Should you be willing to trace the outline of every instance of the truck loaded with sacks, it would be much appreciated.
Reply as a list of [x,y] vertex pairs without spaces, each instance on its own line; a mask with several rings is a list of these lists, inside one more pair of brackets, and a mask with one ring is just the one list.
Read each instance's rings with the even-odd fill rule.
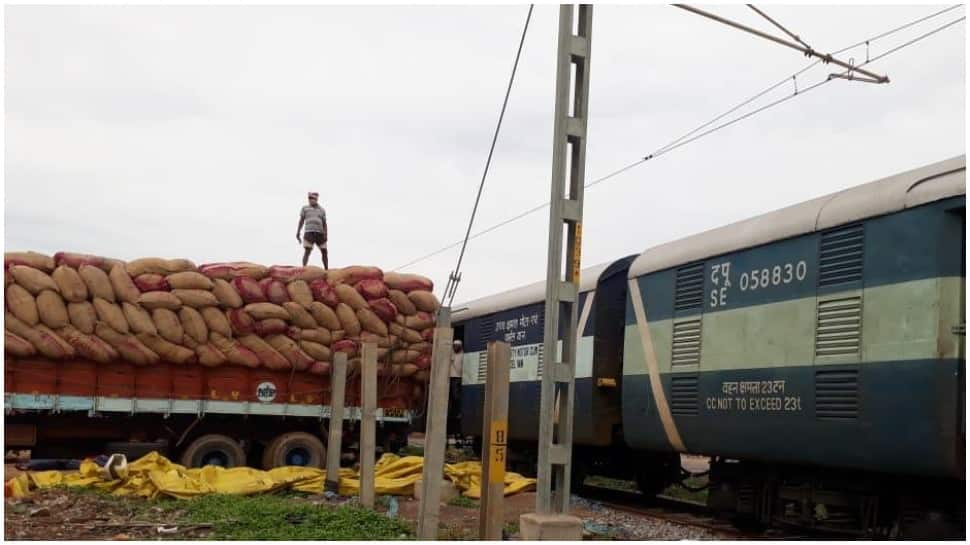
[[353,431],[360,419],[360,347],[365,342],[378,346],[378,446],[390,450],[403,443],[413,420],[420,417],[425,405],[435,314],[439,305],[430,280],[418,275],[387,273],[376,267],[354,266],[329,271],[316,267],[266,266],[245,262],[197,265],[186,259],[143,258],[127,262],[91,255],[61,252],[51,256],[33,252],[7,252],[4,259],[5,313],[5,449],[30,449],[33,458],[82,457],[107,452],[121,452],[133,457],[156,449],[193,468],[205,465],[276,467],[286,465],[325,466],[324,441],[329,424],[332,356],[343,351],[348,359],[345,393],[345,433]]

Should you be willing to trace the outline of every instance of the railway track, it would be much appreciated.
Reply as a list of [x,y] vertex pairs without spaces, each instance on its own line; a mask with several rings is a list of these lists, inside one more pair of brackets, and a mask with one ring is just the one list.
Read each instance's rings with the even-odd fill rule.
[[701,528],[714,533],[716,537],[724,539],[779,540],[795,540],[810,537],[805,535],[794,535],[779,529],[757,530],[747,530],[739,528],[729,521],[715,517],[709,508],[703,503],[675,498],[663,495],[652,497],[646,497],[642,493],[588,485],[584,485],[583,489],[578,495],[584,499],[591,500],[611,509],[648,517],[677,525]]

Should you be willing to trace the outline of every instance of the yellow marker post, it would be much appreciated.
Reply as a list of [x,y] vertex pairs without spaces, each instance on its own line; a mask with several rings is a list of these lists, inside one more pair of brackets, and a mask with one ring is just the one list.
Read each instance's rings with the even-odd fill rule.
[[485,410],[483,420],[483,437],[485,441],[482,454],[483,464],[482,473],[486,480],[482,484],[482,492],[480,508],[480,540],[501,540],[504,523],[504,486],[507,456],[508,428],[509,368],[511,357],[511,349],[509,343],[495,341],[488,344],[487,353],[487,367],[485,391]]
[[571,270],[571,274],[570,276],[572,283],[576,285],[578,290],[580,282],[582,237],[582,223],[576,222],[574,228],[575,235],[572,255]]

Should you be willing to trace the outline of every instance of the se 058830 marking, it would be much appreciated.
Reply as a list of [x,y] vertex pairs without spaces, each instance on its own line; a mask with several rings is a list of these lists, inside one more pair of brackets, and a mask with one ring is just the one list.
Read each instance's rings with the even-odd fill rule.
[[790,262],[748,271],[742,272],[739,279],[739,286],[742,291],[753,291],[779,285],[788,284],[794,281],[803,282],[807,275],[807,264],[803,259],[794,264]]

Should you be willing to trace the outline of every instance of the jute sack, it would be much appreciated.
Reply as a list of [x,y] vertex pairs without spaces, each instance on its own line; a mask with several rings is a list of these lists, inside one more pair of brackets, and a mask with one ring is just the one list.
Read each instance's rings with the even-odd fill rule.
[[227,263],[204,264],[198,268],[198,272],[202,273],[210,278],[220,278],[224,280],[231,280],[238,277],[246,277],[258,280],[264,278],[268,273],[268,268],[264,266],[247,262],[231,262]]
[[214,286],[213,281],[201,273],[190,271],[169,274],[165,278],[169,285],[173,289],[196,289],[209,291],[213,290]]
[[257,321],[256,323],[255,332],[257,336],[264,337],[275,334],[285,334],[288,330],[289,326],[285,321],[273,318]]
[[341,284],[336,286],[334,289],[340,302],[349,306],[356,311],[362,308],[367,308],[367,301],[353,287],[345,284]]
[[37,269],[21,265],[13,265],[8,268],[17,283],[35,296],[47,288],[58,293],[59,289],[53,279],[47,274]]
[[259,284],[256,280],[246,277],[237,277],[232,279],[231,283],[244,302],[249,304],[254,303],[266,302],[268,301]]
[[78,270],[83,265],[89,265],[97,267],[101,269],[107,273],[116,265],[120,264],[124,267],[124,262],[120,260],[87,254],[74,253],[68,252],[58,252],[53,256],[55,266],[65,265]]
[[21,321],[10,313],[5,312],[5,329],[9,330],[16,335],[30,342],[39,353],[50,359],[67,359],[75,356],[75,350],[54,332],[42,324],[30,326]]
[[308,308],[313,302],[313,294],[307,282],[303,280],[294,280],[286,285],[287,292],[291,300],[306,308]]
[[412,301],[408,298],[407,294],[399,290],[391,289],[388,296],[391,301],[395,306],[398,312],[407,316],[417,314],[417,308]]
[[164,308],[157,308],[152,311],[152,318],[159,335],[163,338],[173,343],[182,344],[185,333],[180,320],[174,311]]
[[4,348],[6,353],[16,357],[25,357],[23,358],[34,356],[37,352],[33,345],[27,340],[9,331],[5,331],[5,337]]
[[355,289],[367,300],[379,299],[388,296],[388,287],[384,282],[374,279],[366,279],[360,281],[355,285]]
[[97,320],[97,314],[92,304],[86,301],[78,303],[69,303],[67,308],[70,322],[73,326],[83,333],[90,335],[95,333],[95,327]]
[[263,366],[272,370],[285,370],[290,368],[291,366],[287,359],[268,343],[256,335],[245,335],[237,339],[242,345],[251,351],[256,354]]
[[156,291],[170,291],[171,288],[164,276],[157,274],[144,274],[134,277],[133,281],[138,289],[141,293]]
[[375,344],[381,348],[389,348],[391,345],[391,340],[389,336],[376,334],[369,331],[362,331],[360,335],[360,342],[365,343],[369,342]]
[[199,289],[173,289],[171,293],[177,297],[183,305],[197,309],[212,306],[218,306],[218,300],[212,292]]
[[70,325],[59,328],[57,332],[65,341],[73,347],[79,357],[101,363],[108,363],[119,358],[120,354],[111,346],[103,340],[96,336],[85,334]]
[[158,335],[147,333],[140,333],[135,336],[140,342],[159,355],[163,360],[178,364],[187,364],[194,363],[198,360],[195,351],[180,345],[170,342]]
[[334,342],[331,346],[332,352],[341,352],[346,353],[349,359],[357,355],[358,351],[358,343],[349,339],[344,339],[339,341]]
[[397,307],[388,298],[383,298],[379,299],[368,301],[369,308],[382,320],[389,323],[394,321],[398,313]]
[[137,305],[126,302],[122,302],[122,311],[132,331],[137,334],[142,333],[157,334],[157,328],[149,313],[144,309]]
[[49,273],[53,271],[55,267],[55,262],[53,258],[44,254],[30,251],[24,252],[5,252],[4,257],[4,265],[5,269],[13,265],[23,265]]
[[107,273],[100,268],[89,265],[82,265],[78,270],[79,274],[84,281],[87,287],[91,298],[100,298],[112,303],[116,302],[116,297]]
[[6,305],[8,310],[16,317],[28,325],[32,326],[39,323],[39,313],[35,298],[24,288],[17,284],[10,284],[6,289]]
[[131,277],[128,274],[124,266],[120,265],[115,265],[108,274],[109,281],[118,300],[133,304],[137,303],[141,293]]
[[413,363],[420,355],[420,353],[413,350],[399,349],[391,351],[391,361],[394,363]]
[[56,268],[53,272],[51,276],[58,287],[59,291],[63,298],[69,302],[79,302],[88,300],[88,291],[85,283],[76,270],[70,267],[62,265]]
[[200,312],[190,307],[184,306],[179,311],[178,315],[184,331],[186,335],[190,337],[198,343],[204,343],[208,341],[209,332],[205,320]]
[[300,348],[308,355],[317,361],[332,361],[332,355],[330,350],[327,346],[308,340],[302,340],[299,344]]
[[409,316],[405,318],[405,326],[418,331],[434,326],[434,319],[432,315],[426,312],[420,312],[413,316]]
[[36,301],[40,320],[48,327],[55,330],[63,327],[69,324],[69,318],[65,304],[61,296],[54,292],[49,290],[44,290],[37,296]]
[[327,279],[332,285],[347,284],[353,285],[362,280],[367,279],[383,280],[383,273],[380,268],[369,266],[349,266],[342,269],[335,269],[328,272]]
[[170,292],[160,291],[144,293],[139,297],[138,304],[150,310],[160,309],[177,310],[182,307],[182,301]]
[[246,305],[245,310],[254,318],[258,320],[273,318],[281,319],[285,321],[289,319],[289,313],[281,306],[271,303],[255,303]]
[[99,337],[113,347],[121,356],[125,360],[136,365],[142,366],[155,365],[160,362],[159,355],[147,347],[133,335],[120,333],[103,322],[99,322],[96,327],[95,333]]
[[388,334],[387,326],[374,312],[367,308],[357,310],[356,315],[363,329],[384,337]]
[[210,332],[210,343],[218,349],[227,359],[230,364],[252,368],[256,368],[260,366],[260,359],[250,350],[238,342],[238,340],[225,337],[216,332]]
[[284,308],[289,314],[289,322],[300,328],[316,328],[318,325],[312,316],[303,306],[296,302],[287,302],[282,304]]
[[335,311],[323,303],[315,301],[309,306],[309,311],[317,324],[331,330],[343,328]]
[[291,300],[290,299],[286,287],[281,281],[270,278],[265,278],[259,281],[259,286],[267,300],[272,303],[280,305]]
[[328,273],[322,268],[314,266],[299,267],[291,266],[281,266],[277,265],[270,267],[268,272],[269,276],[285,283],[289,283],[295,281],[303,281],[307,282],[319,279],[325,279]]
[[336,313],[341,324],[341,328],[351,337],[358,337],[361,331],[361,325],[353,309],[345,303],[341,303],[337,305]]
[[95,297],[93,304],[99,320],[104,322],[118,332],[124,334],[128,333],[130,329],[126,318],[120,307],[116,304],[99,297]]
[[[233,334],[238,336],[253,333],[256,329],[256,320],[243,309],[229,309],[226,314],[232,330]],[[211,333],[210,338],[211,341]]]
[[431,292],[433,291],[433,282],[426,277],[419,275],[402,273],[388,272],[384,274],[383,281],[389,288],[407,293],[411,291],[421,290]]
[[409,292],[407,295],[418,310],[430,313],[436,312],[440,305],[435,295],[427,291],[420,290]]
[[272,347],[286,358],[290,366],[297,371],[304,371],[310,368],[314,362],[314,359],[304,352],[296,342],[287,336],[283,335],[272,335],[266,339]]
[[340,301],[334,289],[326,280],[319,279],[312,281],[309,285],[312,293],[315,300],[325,304],[334,309]]
[[206,307],[200,311],[205,323],[209,330],[217,332],[227,337],[232,337],[232,330],[229,322],[225,314],[217,308],[213,307]]
[[213,293],[218,300],[221,306],[229,308],[241,308],[244,303],[242,298],[239,294],[228,281],[221,279],[213,279]]
[[214,346],[211,344],[207,343],[198,345],[194,349],[198,358],[199,365],[200,364],[207,367],[217,367],[227,364],[228,360],[225,355]]
[[304,329],[300,330],[299,340],[303,340],[326,346],[330,345],[332,341],[332,336],[330,330],[323,328],[315,328],[311,329]]
[[135,277],[145,274],[151,274],[166,275],[173,271],[169,271],[167,260],[162,258],[152,257],[136,259],[127,263],[126,270],[130,276]]

